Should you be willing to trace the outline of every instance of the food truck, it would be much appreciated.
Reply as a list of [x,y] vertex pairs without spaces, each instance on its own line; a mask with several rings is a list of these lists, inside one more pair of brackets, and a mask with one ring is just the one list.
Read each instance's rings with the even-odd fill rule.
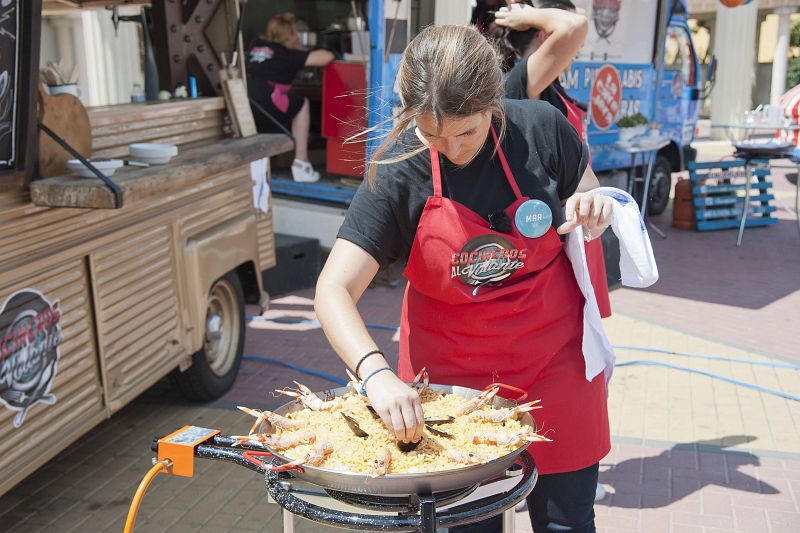
[[[190,4],[153,0],[154,33],[168,50],[168,64],[159,66],[162,87],[170,87],[192,75],[204,89],[204,97],[127,104],[85,109],[73,94],[52,94],[40,86],[39,55],[43,2],[39,0],[4,0],[0,9],[0,399],[0,495],[166,375],[192,400],[211,400],[228,390],[237,374],[243,351],[245,304],[268,305],[268,295],[262,290],[262,272],[275,264],[273,224],[265,178],[267,158],[293,149],[291,139],[281,134],[233,138],[226,103],[220,90],[222,66],[217,54],[207,54],[210,33],[222,31],[226,39],[235,35],[236,24],[223,24],[213,15],[232,3],[219,0]],[[127,158],[130,144],[159,143],[177,146],[178,154],[167,162],[146,167],[126,165],[103,177],[79,177],[65,166],[65,160],[81,155],[100,164],[109,158]],[[129,2],[120,0],[76,1],[48,3],[79,10]]]
[[700,72],[700,63],[691,37],[685,0],[643,0],[636,2],[623,2],[619,0],[573,0],[576,6],[585,10],[589,21],[589,31],[583,47],[569,70],[561,75],[560,81],[569,94],[588,106],[588,137],[592,155],[592,168],[599,173],[630,169],[632,156],[619,146],[619,119],[640,114],[669,138],[670,143],[659,151],[654,166],[648,206],[648,213],[659,214],[666,208],[671,187],[670,173],[685,170],[688,162],[694,160],[695,151],[691,148],[698,116],[703,82]]
[[[656,155],[649,195],[648,213],[661,213],[668,204],[671,185],[670,173],[684,170],[696,153],[692,147],[700,102],[713,76],[713,69],[701,77],[699,60],[692,41],[685,0],[642,0],[638,2],[621,2],[617,0],[574,0],[575,5],[584,10],[589,20],[589,32],[583,47],[573,64],[561,77],[562,84],[570,95],[588,106],[588,135],[593,167],[603,183],[625,187],[618,177],[631,171],[632,155],[620,147],[619,120],[639,113],[671,141]],[[346,61],[338,61],[299,80],[314,107],[315,99],[321,110],[321,133],[326,143],[325,166],[329,174],[351,176],[358,180],[363,173],[366,156],[378,143],[380,127],[390,122],[393,107],[399,105],[394,80],[404,43],[428,23],[462,23],[470,19],[471,2],[454,0],[445,4],[424,0],[409,8],[408,3],[385,0],[369,0],[366,4],[370,54],[368,64]],[[324,249],[332,246],[354,191],[327,180],[312,184],[300,184],[279,178],[273,181],[277,231],[318,239]],[[377,128],[366,144],[349,144],[343,141],[367,128]],[[335,32],[320,26],[316,39],[330,39]],[[641,196],[637,181],[634,192]]]

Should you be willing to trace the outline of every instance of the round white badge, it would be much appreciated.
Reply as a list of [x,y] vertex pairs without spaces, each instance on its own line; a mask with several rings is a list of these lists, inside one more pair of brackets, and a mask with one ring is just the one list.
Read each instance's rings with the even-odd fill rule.
[[545,234],[552,225],[552,213],[548,205],[542,201],[533,199],[525,201],[517,210],[515,214],[515,224],[519,232],[524,236],[530,238],[538,238]]

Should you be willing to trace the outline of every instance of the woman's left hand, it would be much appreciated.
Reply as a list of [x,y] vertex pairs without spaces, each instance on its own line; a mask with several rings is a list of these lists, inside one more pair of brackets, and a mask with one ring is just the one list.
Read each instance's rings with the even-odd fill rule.
[[577,192],[567,199],[565,206],[565,214],[566,222],[557,228],[557,233],[564,234],[572,231],[580,225],[584,226],[586,241],[597,237],[611,224],[613,209],[613,200],[607,196],[596,195],[591,192]]

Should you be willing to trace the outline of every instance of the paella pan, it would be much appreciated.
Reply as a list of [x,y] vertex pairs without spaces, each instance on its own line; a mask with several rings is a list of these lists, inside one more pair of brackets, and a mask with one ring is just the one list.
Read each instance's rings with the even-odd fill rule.
[[420,392],[426,423],[422,441],[409,447],[395,441],[392,434],[371,410],[365,397],[356,394],[350,386],[313,393],[299,383],[297,388],[278,391],[297,398],[272,411],[243,410],[258,417],[249,435],[234,438],[242,445],[251,448],[263,448],[283,464],[269,469],[281,471],[295,470],[294,475],[324,488],[353,493],[366,493],[378,495],[402,495],[440,492],[475,485],[499,475],[512,466],[532,442],[549,440],[536,433],[536,425],[529,411],[539,407],[536,401],[523,404],[498,396],[499,387],[488,387],[484,391],[454,386],[429,384],[418,380],[411,384]]

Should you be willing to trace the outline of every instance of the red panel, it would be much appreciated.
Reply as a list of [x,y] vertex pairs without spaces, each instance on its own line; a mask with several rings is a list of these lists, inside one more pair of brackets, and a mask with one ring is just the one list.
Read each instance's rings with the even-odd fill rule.
[[328,173],[338,174],[357,177],[363,177],[365,168],[364,167],[366,143],[352,143],[344,144],[344,139],[336,137],[327,137],[326,162],[326,169]]
[[365,66],[361,63],[333,62],[326,66],[323,72],[322,87],[322,125],[321,132],[324,137],[336,137],[345,138],[364,131],[366,127],[366,79]]

